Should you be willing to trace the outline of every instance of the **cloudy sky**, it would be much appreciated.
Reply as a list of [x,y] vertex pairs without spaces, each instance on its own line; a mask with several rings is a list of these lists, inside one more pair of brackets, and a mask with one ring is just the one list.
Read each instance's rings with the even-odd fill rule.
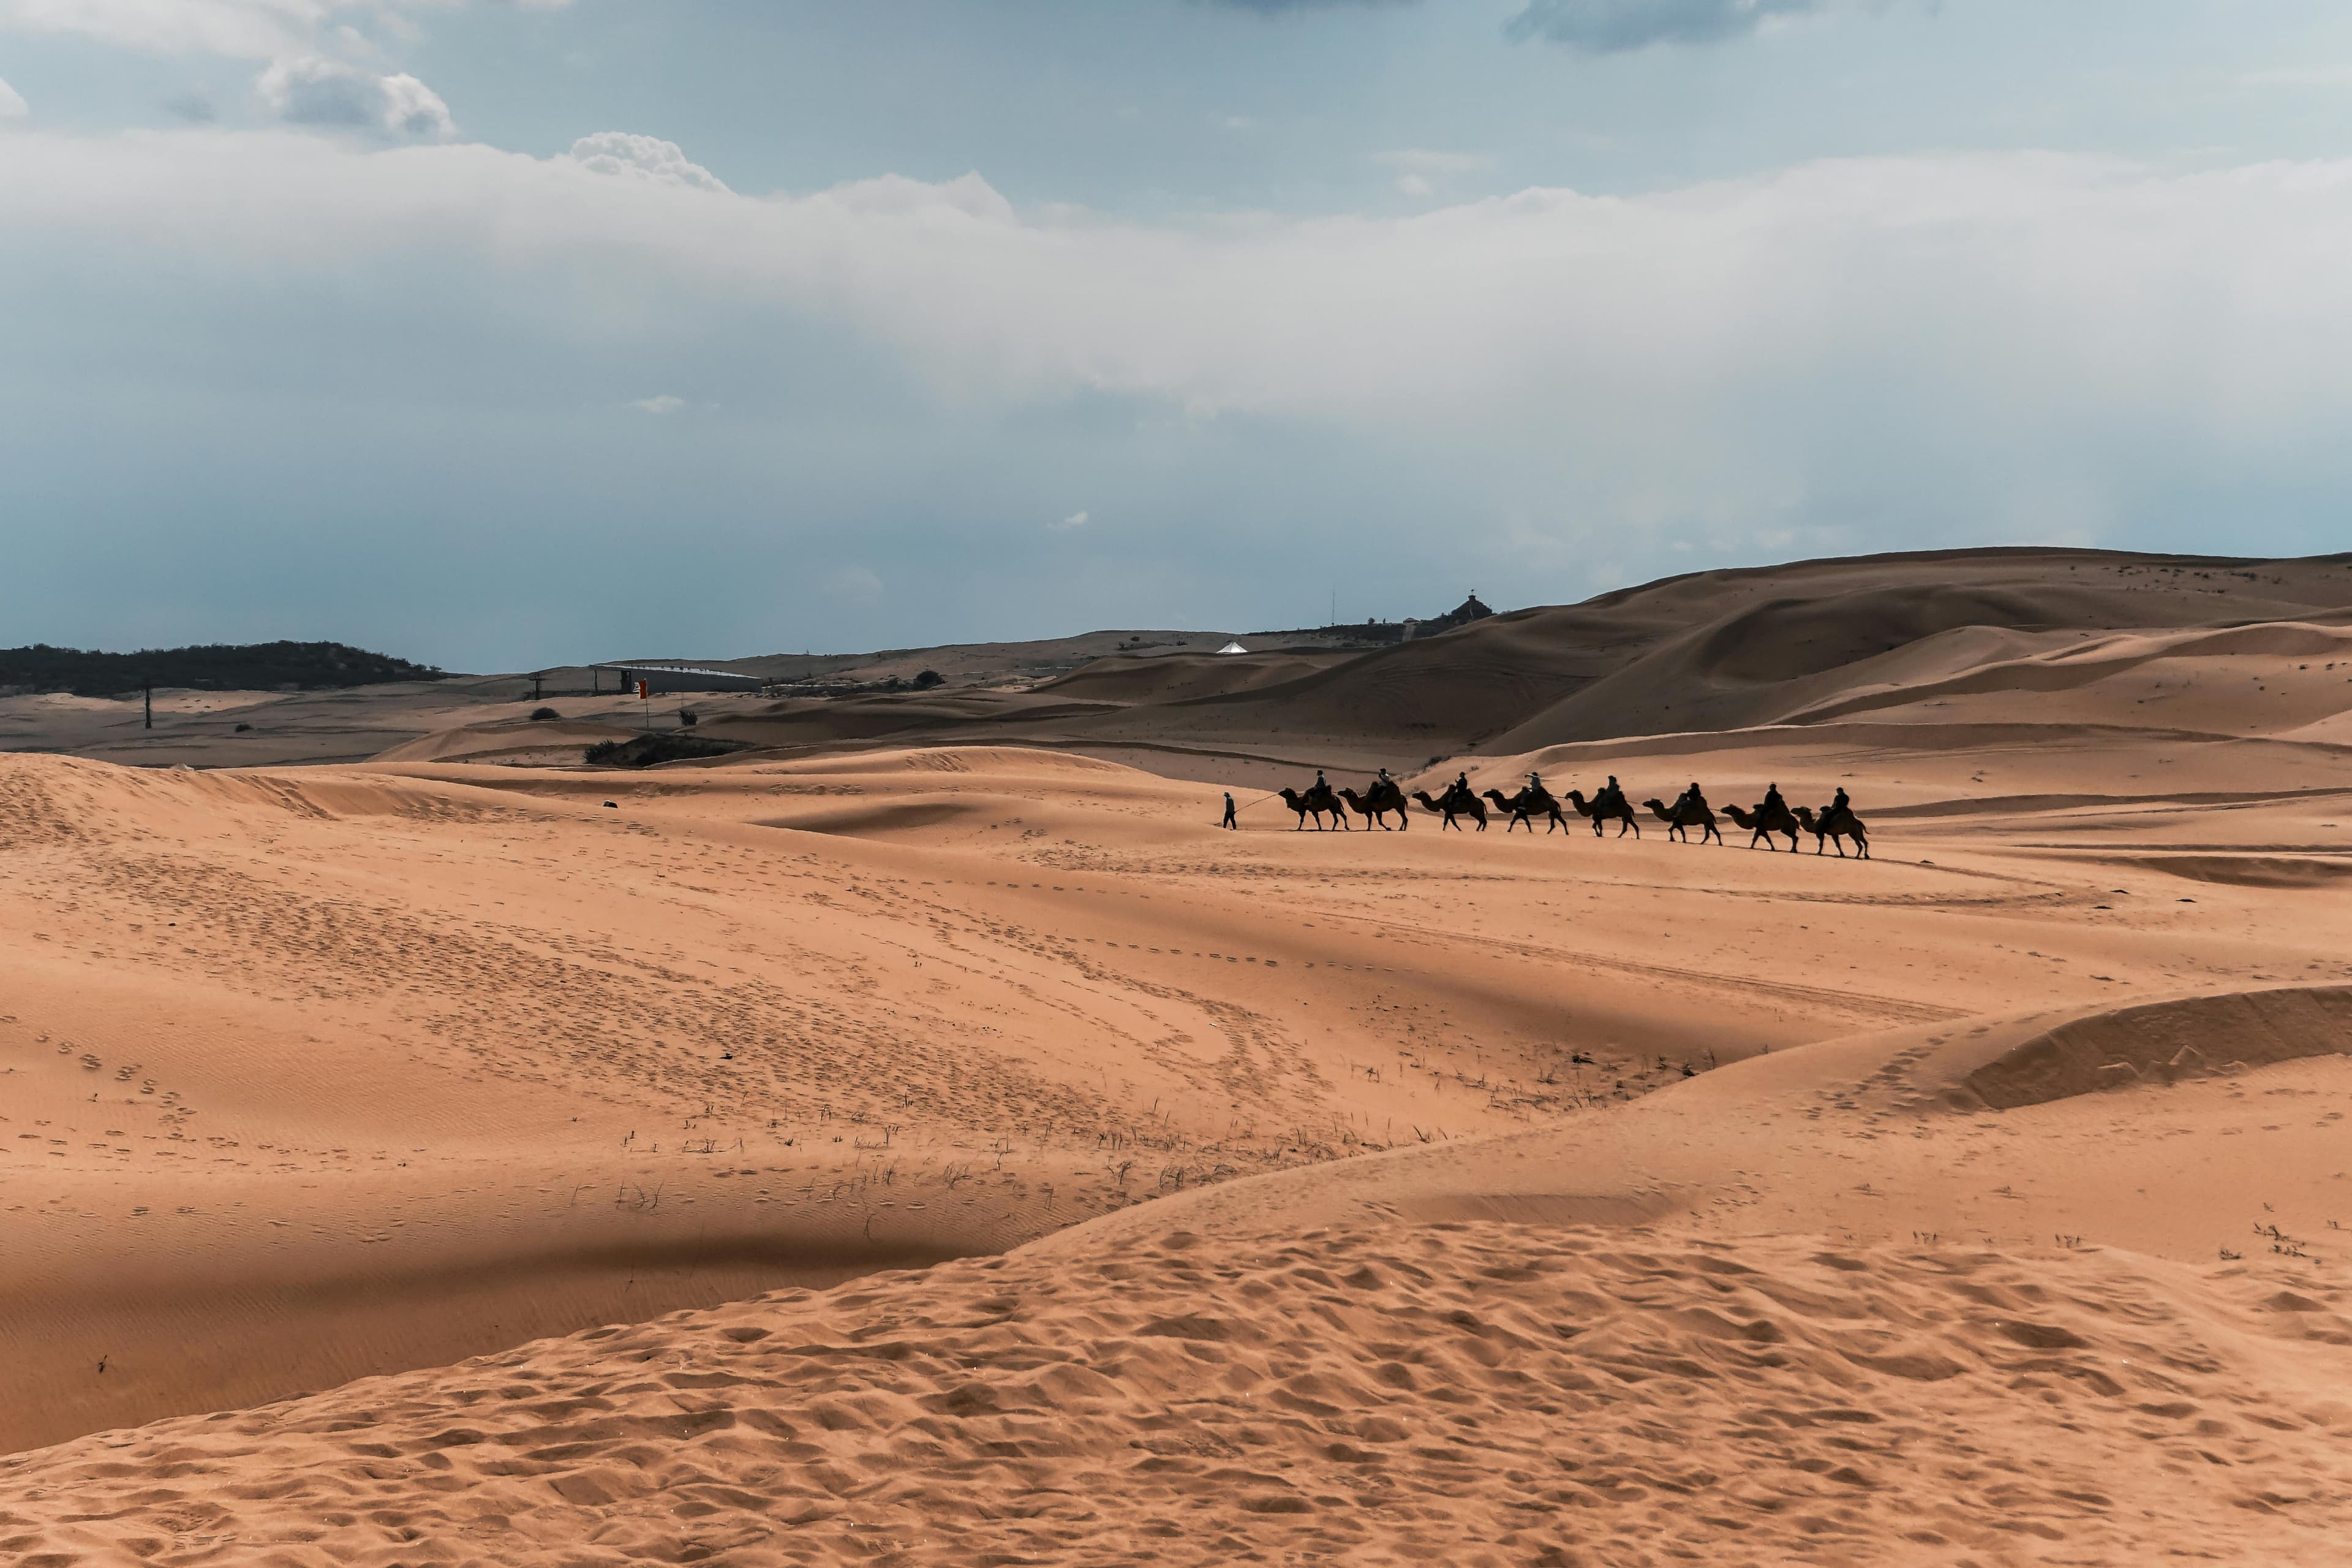
[[2336,551],[2352,534],[2352,5],[2315,0],[0,0],[0,640],[114,647],[284,636],[345,639],[461,668],[514,668],[591,657],[846,649],[1156,625],[1241,629],[1437,612],[1474,587],[1497,605],[1561,601],[1680,570],[1881,549],[2034,541],[2251,553]]

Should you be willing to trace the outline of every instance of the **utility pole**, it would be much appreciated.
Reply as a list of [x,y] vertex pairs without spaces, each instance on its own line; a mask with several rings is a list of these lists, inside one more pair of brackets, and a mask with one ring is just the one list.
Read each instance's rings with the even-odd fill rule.
[[151,682],[144,687],[144,717],[143,729],[152,731],[152,686]]

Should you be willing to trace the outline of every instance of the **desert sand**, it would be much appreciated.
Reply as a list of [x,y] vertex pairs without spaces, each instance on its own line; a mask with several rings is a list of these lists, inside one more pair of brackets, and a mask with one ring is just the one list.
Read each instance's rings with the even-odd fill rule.
[[[0,1557],[36,1563],[2341,1563],[2352,1504],[2352,1317],[2339,1226],[2352,1222],[2352,574],[2342,563],[2219,563],[2022,551],[1711,574],[1356,657],[1127,652],[1025,690],[744,705],[706,721],[756,748],[709,762],[608,773],[481,744],[520,715],[470,715],[367,763],[203,770],[0,754],[0,1302],[16,1394],[0,1410]],[[1378,760],[1414,786],[1624,784],[1635,802],[1701,780],[1716,805],[1853,792],[1874,858],[1694,845],[1589,831],[1302,831],[1254,785]],[[1229,783],[1244,831],[1214,826]]]

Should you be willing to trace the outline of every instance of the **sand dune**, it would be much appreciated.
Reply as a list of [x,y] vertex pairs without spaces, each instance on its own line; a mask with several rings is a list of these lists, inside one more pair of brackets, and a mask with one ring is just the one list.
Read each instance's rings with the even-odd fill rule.
[[2352,1492],[2352,1299],[2286,1269],[2248,1267],[2209,1278],[2121,1253],[2011,1258],[1962,1245],[1856,1245],[1793,1238],[1727,1244],[1647,1233],[1386,1224],[1234,1242],[1164,1229],[1070,1258],[1021,1253],[593,1333],[218,1419],[190,1418],[0,1462],[0,1543],[27,1563],[131,1562],[1005,1563],[1281,1559],[1465,1563],[2136,1561],[2161,1542],[2246,1562],[2337,1562]]
[[586,748],[602,742],[630,740],[641,731],[617,722],[535,721],[526,718],[445,728],[383,751],[374,760],[385,762],[531,762],[546,765],[577,762]]
[[[2352,564],[2337,559],[2257,562],[2052,549],[1914,553],[1703,574],[1564,605],[1510,612],[1434,637],[1362,653],[1267,649],[1244,656],[1112,653],[1032,692],[977,691],[946,698],[901,695],[730,712],[719,733],[757,745],[1040,742],[1093,748],[1154,747],[1149,765],[1195,778],[1257,783],[1274,774],[1229,764],[1254,757],[1353,769],[1473,752],[1506,757],[1560,743],[1731,730],[1862,716],[1934,723],[2014,716],[2018,695],[2033,694],[2051,720],[2239,734],[2279,732],[2326,721],[2352,706],[2352,682],[2315,677],[2348,635],[2328,622],[2352,612]],[[2235,700],[2266,679],[2263,701],[2249,712]],[[1183,752],[1214,759],[1208,766],[1166,763]]]
[[[0,755],[0,1303],[16,1396],[1,1407],[0,1558],[36,1563],[820,1562],[2143,1562],[2178,1549],[2237,1562],[2336,1563],[2352,1500],[2352,1308],[2337,1248],[2352,1215],[2351,720],[2347,567],[2007,552],[1707,574],[1363,655],[1108,658],[1047,689],[716,704],[705,723],[769,749],[636,772],[550,765],[607,715],[529,724],[509,694],[370,764],[203,771]],[[1714,847],[1570,832],[1305,831],[1258,788],[1317,764],[1590,790],[1613,773],[1637,801],[1700,779],[1717,805],[1854,794],[1875,858]],[[320,755],[365,726],[320,700]],[[1232,787],[1244,831],[1213,826]]]

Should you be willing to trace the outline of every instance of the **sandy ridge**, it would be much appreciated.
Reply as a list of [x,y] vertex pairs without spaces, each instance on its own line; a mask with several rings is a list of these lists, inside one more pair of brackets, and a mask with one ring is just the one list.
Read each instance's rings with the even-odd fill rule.
[[1674,1236],[1475,1226],[1351,1228],[1216,1243],[1177,1232],[1124,1241],[1079,1264],[1014,1255],[596,1332],[245,1413],[182,1420],[0,1461],[0,1548],[28,1564],[692,1563],[1229,1562],[1245,1554],[1335,1554],[1367,1563],[1626,1563],[1666,1557],[1862,1563],[1901,1543],[1907,1561],[2122,1561],[2147,1540],[2194,1541],[2274,1563],[2330,1563],[2352,1512],[2352,1325],[2344,1294],[2241,1268],[2207,1279],[2123,1254],[2022,1259],[1947,1247],[1860,1247],[1801,1237],[1729,1245]]

